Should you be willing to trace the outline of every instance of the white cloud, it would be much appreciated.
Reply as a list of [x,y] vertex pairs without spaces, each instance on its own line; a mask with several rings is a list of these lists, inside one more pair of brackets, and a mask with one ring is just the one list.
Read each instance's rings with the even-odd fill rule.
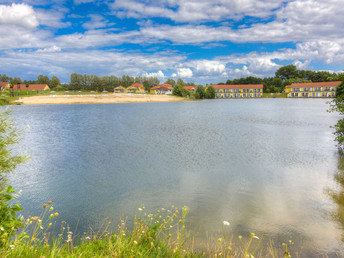
[[86,22],[82,25],[85,29],[91,30],[101,28],[106,28],[106,27],[114,25],[114,23],[110,23],[110,22],[100,15],[93,14],[88,16],[92,19],[90,21]]
[[144,75],[142,76],[147,77],[154,77],[163,78],[165,77],[164,73],[160,70],[159,71],[154,73],[155,72],[149,73],[146,72],[142,74]]
[[149,17],[164,17],[179,22],[219,21],[224,20],[233,19],[237,20],[245,16],[260,17],[267,17],[272,15],[274,10],[280,7],[283,0],[230,0],[232,1],[220,0],[216,1],[212,0],[205,0],[201,1],[195,0],[169,0],[147,1],[128,0],[124,1],[120,0],[114,0],[116,1],[109,6],[114,10],[116,14],[122,17],[146,18]]
[[200,61],[196,61],[195,65],[196,71],[200,73],[221,74],[225,71],[225,64],[222,63],[218,61],[210,60],[198,60]]
[[178,68],[176,73],[173,73],[172,76],[173,77],[190,78],[193,76],[193,73],[191,69],[189,68]]
[[45,52],[49,53],[60,52],[61,50],[61,48],[56,46],[52,46],[52,47],[41,49],[39,49],[35,52],[41,52],[41,53]]
[[39,25],[36,15],[33,8],[32,7],[25,4],[14,4],[14,3],[10,6],[4,5],[0,5],[0,25],[2,24],[13,25],[17,25],[22,26],[29,29],[33,29]]

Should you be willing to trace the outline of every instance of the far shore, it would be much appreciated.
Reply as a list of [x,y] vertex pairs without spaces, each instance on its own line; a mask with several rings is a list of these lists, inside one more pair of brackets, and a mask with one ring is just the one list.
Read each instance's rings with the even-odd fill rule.
[[87,104],[128,103],[153,102],[168,102],[189,101],[189,99],[175,96],[171,95],[162,95],[140,94],[122,94],[118,93],[96,94],[82,94],[78,95],[67,95],[69,94],[61,95],[46,95],[36,96],[20,97],[22,98],[13,102],[18,103],[25,105],[45,105],[68,104]]

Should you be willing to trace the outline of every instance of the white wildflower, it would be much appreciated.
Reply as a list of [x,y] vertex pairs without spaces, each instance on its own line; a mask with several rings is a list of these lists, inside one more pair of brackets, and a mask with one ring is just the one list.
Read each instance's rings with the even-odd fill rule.
[[12,249],[14,249],[15,246],[14,245],[10,245],[8,246]]
[[260,238],[257,236],[253,236],[253,238],[258,239]]
[[138,244],[137,241],[134,240],[134,244]]
[[230,223],[227,221],[223,221],[223,225],[226,226],[230,226]]
[[144,210],[142,208],[138,208],[139,212],[140,211]]

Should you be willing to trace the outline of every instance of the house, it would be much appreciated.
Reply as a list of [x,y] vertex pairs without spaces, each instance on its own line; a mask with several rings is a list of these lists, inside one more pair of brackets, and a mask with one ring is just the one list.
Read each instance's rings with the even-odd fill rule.
[[5,88],[9,87],[9,82],[0,82],[0,91],[4,90]]
[[172,94],[173,90],[173,89],[172,85],[165,83],[158,85],[153,87],[150,89],[152,93],[157,94]]
[[120,85],[120,86],[115,87],[114,90],[115,93],[125,93],[126,92],[126,88]]
[[210,86],[214,87],[215,91],[215,98],[226,98],[224,99],[233,98],[257,98],[262,97],[263,91],[263,84],[248,84],[244,85],[208,85],[205,90]]
[[127,93],[145,93],[145,86],[144,88],[143,84],[137,82],[131,85],[126,89]]
[[26,85],[27,84],[14,84],[12,88],[11,89],[9,84],[6,88],[6,89],[17,90],[30,90],[35,91],[50,90],[49,86],[46,84],[29,84],[27,88]]
[[183,88],[190,91],[190,93],[195,93],[197,89],[197,86],[184,86]]
[[343,82],[339,81],[333,81],[331,82],[327,82],[305,83],[294,83],[285,87],[285,92],[287,93],[287,97],[296,98],[310,98],[331,97],[335,97],[337,87]]

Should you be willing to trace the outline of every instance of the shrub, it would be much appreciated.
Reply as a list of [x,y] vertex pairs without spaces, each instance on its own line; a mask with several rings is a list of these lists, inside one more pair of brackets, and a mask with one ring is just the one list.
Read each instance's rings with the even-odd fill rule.
[[214,99],[215,97],[215,90],[213,86],[208,86],[206,90],[205,97],[205,98],[210,99]]

